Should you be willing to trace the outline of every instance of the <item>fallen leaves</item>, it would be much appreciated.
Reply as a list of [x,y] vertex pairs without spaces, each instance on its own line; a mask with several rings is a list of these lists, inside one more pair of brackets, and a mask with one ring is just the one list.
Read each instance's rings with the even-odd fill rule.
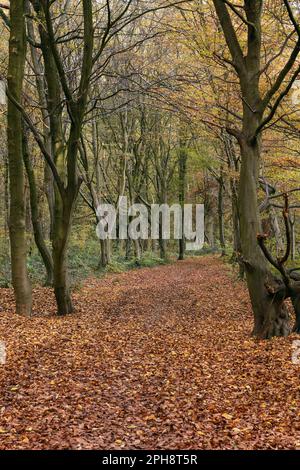
[[227,413],[223,413],[222,416],[223,417],[227,420],[230,420],[234,417],[233,416]]
[[7,343],[7,364],[0,367],[0,449],[11,449],[226,449],[298,448],[300,440],[299,393],[299,369],[290,360],[292,338],[262,342],[250,338],[252,319],[247,294],[243,284],[234,282],[226,266],[214,257],[192,259],[177,264],[113,275],[101,280],[89,280],[81,291],[75,293],[76,314],[65,318],[54,317],[55,305],[50,290],[40,288],[35,293],[35,315],[30,320],[13,315],[12,291],[1,290],[0,338]]

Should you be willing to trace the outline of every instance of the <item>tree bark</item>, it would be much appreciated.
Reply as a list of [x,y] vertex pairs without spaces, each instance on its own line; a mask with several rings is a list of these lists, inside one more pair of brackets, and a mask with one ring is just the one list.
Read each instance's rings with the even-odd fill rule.
[[216,207],[217,199],[215,189],[215,182],[212,176],[206,173],[205,180],[205,194],[204,198],[205,216],[205,239],[207,243],[212,250],[215,248],[215,223]]
[[[13,283],[16,305],[16,313],[22,315],[31,316],[32,300],[31,286],[29,280],[26,262],[26,253],[27,249],[26,242],[25,215],[24,186],[23,146],[22,137],[22,117],[20,112],[10,99],[8,103],[7,123],[8,153],[10,186],[10,214],[9,223],[11,254],[12,284]],[[22,91],[24,75],[24,69],[26,53],[26,42],[24,12],[24,0],[11,0],[10,5],[10,19],[11,17],[9,48],[8,83],[8,92],[19,104],[22,100]]]
[[179,193],[178,197],[179,199],[179,203],[181,207],[182,215],[181,213],[182,235],[179,241],[179,251],[178,260],[183,260],[185,255],[186,244],[184,236],[184,229],[183,231],[184,223],[184,208],[185,200],[186,182],[187,160],[187,154],[186,150],[183,146],[183,141],[180,144],[179,156],[178,161],[179,185]]
[[109,264],[111,260],[110,247],[110,242],[108,239],[104,240],[100,239],[100,259],[99,266],[97,267],[105,268]]
[[67,199],[58,201],[58,194],[56,197],[54,225],[53,248],[54,280],[54,289],[57,305],[57,314],[61,316],[69,314],[73,312],[73,305],[70,292],[67,263],[67,250],[71,227],[71,221],[73,212],[72,207],[72,202],[68,204]]
[[[51,120],[47,108],[47,97],[46,84],[44,78],[44,69],[41,64],[39,54],[37,48],[30,44],[30,48],[33,70],[34,70],[37,89],[38,94],[41,107],[41,112],[43,119],[43,132],[44,144],[48,154],[52,156],[53,160],[53,147],[50,133],[51,127]],[[45,160],[44,165],[44,190],[47,200],[48,205],[50,222],[49,227],[49,239],[52,240],[53,236],[54,214],[55,197],[54,194],[54,179],[51,170]],[[32,41],[36,41],[33,21],[30,15],[31,11],[30,5],[30,1],[26,0],[27,25],[28,36]],[[45,41],[42,41],[44,49],[45,47]]]
[[274,235],[276,244],[276,252],[278,257],[280,256],[284,249],[284,245],[280,227],[276,213],[276,212],[273,206],[269,205],[268,210],[270,223],[271,225],[272,231]]
[[260,150],[258,141],[251,145],[246,139],[241,142],[241,151],[242,159],[239,190],[239,213],[241,237],[242,253],[246,269],[246,278],[254,316],[254,322],[253,335],[264,339],[268,339],[274,336],[286,336],[290,332],[288,312],[283,302],[284,299],[279,299],[275,296],[270,296],[266,288],[266,284],[274,282],[274,277],[267,268],[266,261],[257,242],[257,235],[261,230],[257,200],[257,188]]
[[[87,102],[93,62],[93,52],[94,36],[92,6],[91,0],[83,0],[82,7],[84,30],[84,42],[80,82],[76,94],[70,89],[65,74],[64,66],[57,46],[49,2],[43,1],[32,1],[36,13],[39,19],[39,29],[47,86],[47,105],[49,113],[52,144],[55,168],[50,164],[55,181],[55,208],[52,245],[53,249],[54,279],[54,289],[58,310],[58,315],[72,314],[73,308],[70,293],[67,265],[67,252],[73,214],[81,183],[78,173],[77,164],[81,134]],[[71,123],[67,143],[65,144],[62,126],[62,90],[67,104],[67,110]]]
[[296,257],[296,232],[295,228],[296,222],[296,217],[295,212],[292,217],[290,217],[291,235],[291,260],[293,260],[294,261]]
[[219,237],[220,245],[222,252],[222,256],[225,256],[226,252],[225,232],[224,223],[224,185],[223,170],[221,167],[220,174],[220,175],[218,179],[219,188],[218,189],[218,217],[219,233]]
[[30,199],[31,217],[35,241],[38,249],[43,261],[46,271],[47,275],[45,285],[48,286],[52,286],[53,282],[53,263],[51,254],[45,243],[39,217],[38,206],[37,191],[35,175],[32,166],[29,154],[27,138],[25,129],[23,129],[23,157],[27,175],[29,185],[30,193]]
[[242,97],[243,112],[241,129],[226,128],[228,132],[238,139],[241,151],[241,166],[239,188],[239,214],[242,254],[246,270],[246,278],[254,316],[254,325],[253,334],[261,338],[270,338],[274,336],[286,336],[289,332],[289,318],[282,298],[270,294],[267,288],[267,284],[276,282],[267,266],[267,262],[257,242],[257,235],[261,230],[260,220],[257,201],[257,192],[261,146],[261,133],[264,127],[272,118],[276,110],[276,104],[272,109],[267,118],[263,116],[273,97],[281,86],[292,67],[299,53],[299,41],[296,45],[288,60],[275,81],[262,98],[260,88],[262,41],[261,25],[263,4],[262,0],[245,0],[243,6],[247,27],[247,43],[244,52],[244,44],[240,42],[227,5],[221,0],[213,0],[214,4],[232,60],[233,67],[238,75]]

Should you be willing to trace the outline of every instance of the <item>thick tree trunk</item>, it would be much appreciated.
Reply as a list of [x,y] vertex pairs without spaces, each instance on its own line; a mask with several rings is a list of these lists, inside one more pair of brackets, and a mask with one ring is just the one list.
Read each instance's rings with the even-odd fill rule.
[[271,295],[272,289],[267,289],[266,284],[274,283],[274,276],[269,272],[265,259],[257,241],[257,235],[261,230],[257,201],[257,189],[260,154],[260,138],[262,130],[272,119],[279,103],[286,93],[284,91],[279,100],[272,105],[273,99],[290,72],[299,54],[299,41],[296,45],[289,59],[281,70],[272,85],[261,96],[261,58],[263,54],[262,41],[262,20],[263,2],[259,0],[248,0],[243,2],[243,9],[247,23],[247,38],[240,40],[238,31],[233,23],[226,2],[219,0],[213,0],[214,6],[222,28],[227,45],[231,55],[233,65],[239,78],[243,110],[242,129],[227,128],[227,131],[238,139],[242,158],[239,189],[239,213],[242,253],[246,270],[247,283],[254,315],[254,326],[253,333],[260,338],[269,338],[273,336],[283,336],[289,333],[289,321],[287,311],[283,303],[283,299],[276,295]]
[[294,332],[300,334],[300,296],[299,294],[297,295],[291,296],[291,299],[293,307],[295,312],[296,318],[295,323],[293,329]]
[[[11,256],[12,281],[14,289],[16,304],[16,313],[21,315],[30,316],[32,304],[31,288],[26,265],[26,241],[25,218],[24,183],[23,148],[22,139],[22,116],[10,99],[8,103],[7,126],[9,171],[10,183],[10,215],[9,224],[10,234]],[[26,44],[24,14],[24,0],[12,0],[10,3],[10,14],[11,22],[9,46],[8,89],[9,93],[17,102],[21,102],[25,60],[26,52]]]
[[294,333],[300,334],[300,308],[298,307],[296,320],[293,330]]
[[283,303],[283,299],[278,299],[268,293],[265,284],[274,282],[273,276],[267,268],[266,261],[257,242],[257,235],[261,230],[259,219],[257,200],[257,189],[259,158],[259,143],[250,144],[244,138],[241,144],[242,159],[239,190],[239,211],[242,254],[245,262],[247,283],[254,315],[254,324],[253,335],[265,339],[275,336],[285,336],[290,333],[288,313]]

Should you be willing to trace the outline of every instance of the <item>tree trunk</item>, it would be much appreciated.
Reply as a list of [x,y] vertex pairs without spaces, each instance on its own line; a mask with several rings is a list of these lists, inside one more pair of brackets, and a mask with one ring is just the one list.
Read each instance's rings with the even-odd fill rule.
[[[244,280],[245,270],[244,265],[241,260],[241,254],[240,225],[239,219],[238,198],[238,189],[237,178],[231,175],[230,180],[231,200],[232,220],[233,242],[233,254],[231,258],[232,262],[237,262],[239,267],[239,278]],[[227,157],[227,162],[229,170],[234,171],[237,173],[240,171],[238,159],[236,155],[234,145],[232,139],[233,137],[227,133],[223,133],[223,140]]]
[[218,212],[219,234],[219,239],[222,252],[222,256],[225,256],[226,252],[226,246],[224,228],[224,186],[223,171],[221,168],[221,174],[218,180],[219,185],[218,192]]
[[259,0],[248,0],[243,2],[243,9],[247,23],[247,38],[240,40],[238,31],[232,21],[226,2],[219,0],[213,0],[214,6],[221,25],[226,43],[230,52],[233,66],[237,73],[239,79],[243,110],[242,129],[234,129],[227,126],[227,132],[236,137],[241,149],[241,166],[239,190],[239,212],[242,254],[246,270],[247,283],[254,315],[254,325],[253,334],[261,338],[269,338],[273,336],[286,336],[289,332],[289,322],[287,311],[283,303],[283,299],[278,296],[269,294],[270,290],[265,285],[274,282],[274,277],[267,268],[267,263],[257,241],[257,235],[261,230],[257,200],[257,190],[260,155],[260,138],[262,131],[272,119],[282,98],[288,91],[287,87],[275,104],[271,104],[274,97],[287,77],[297,59],[299,52],[299,41],[295,46],[287,63],[280,70],[274,83],[261,96],[261,58],[263,54],[262,25],[263,2]]
[[[10,218],[9,222],[10,236],[12,280],[16,303],[16,313],[21,315],[30,316],[32,305],[32,296],[31,289],[26,262],[26,240],[25,217],[24,186],[24,176],[22,130],[22,116],[10,99],[8,102],[7,125],[9,171],[10,183]],[[8,89],[9,93],[17,102],[21,102],[22,98],[22,91],[26,50],[26,43],[24,13],[24,0],[12,0],[10,3],[10,14],[11,22],[9,46]]]
[[141,255],[142,255],[141,251],[141,247],[140,240],[138,240],[140,239],[134,240],[135,257],[137,261],[140,261],[141,259]]
[[232,212],[233,234],[233,252],[232,261],[238,263],[239,267],[239,278],[244,280],[245,272],[245,266],[240,257],[241,257],[242,247],[241,249],[240,226],[238,204],[238,199],[236,183],[232,178],[230,183],[231,189],[231,202]]
[[186,182],[187,160],[187,154],[186,150],[183,146],[183,144],[181,141],[180,146],[179,157],[178,161],[179,169],[179,203],[181,207],[182,215],[181,213],[182,235],[179,241],[179,253],[178,260],[183,260],[184,258],[186,246],[184,235],[184,212],[185,196]]
[[53,263],[51,254],[46,245],[44,239],[40,222],[38,210],[37,190],[35,177],[30,158],[28,150],[28,145],[26,131],[24,128],[23,133],[23,157],[27,175],[29,185],[30,193],[30,200],[31,216],[34,235],[35,241],[38,249],[43,261],[46,271],[47,275],[45,285],[52,286],[53,282]]
[[268,209],[269,214],[269,218],[272,229],[275,239],[276,245],[276,249],[277,257],[281,256],[282,253],[284,249],[284,245],[278,220],[274,207],[270,205]]
[[[164,237],[163,230],[163,214],[164,213],[160,212],[159,217],[159,240],[160,258],[164,260],[167,258],[167,240],[162,237]],[[161,182],[160,205],[161,204],[162,205],[167,203],[167,185],[165,179]]]
[[291,235],[291,260],[293,260],[294,261],[296,257],[296,229],[295,231],[296,216],[294,212],[293,217],[290,217]]
[[100,260],[98,268],[99,267],[104,268],[109,264],[111,260],[110,251],[110,240],[107,239],[105,240],[100,239]]
[[131,255],[131,242],[132,242],[130,238],[128,237],[125,241],[126,245],[125,246],[125,259],[128,260],[130,259]]
[[[43,128],[44,144],[48,154],[52,156],[53,160],[53,150],[50,132],[51,122],[47,108],[47,96],[44,78],[44,70],[39,59],[39,54],[36,47],[32,44],[30,44],[30,48],[33,70],[34,70],[37,89],[38,94],[41,107],[41,112],[43,119]],[[55,201],[54,196],[54,179],[51,170],[46,162],[44,164],[44,191],[47,199],[49,212],[49,217],[50,221],[49,226],[49,239],[52,240],[53,235],[54,213],[54,205]],[[31,14],[30,1],[26,0],[27,26],[28,37],[33,41],[36,42],[33,19],[32,19]],[[45,43],[44,39],[42,43]]]
[[54,225],[53,250],[54,278],[54,289],[57,305],[57,314],[61,316],[72,313],[73,311],[73,306],[70,293],[67,264],[67,250],[71,226],[72,208],[72,204],[70,205],[67,201],[63,201],[58,199],[60,197],[57,193],[56,197]]
[[217,204],[216,183],[214,178],[208,171],[204,178],[205,187],[204,198],[204,203],[205,217],[204,224],[205,236],[205,240],[211,249],[215,249],[215,218],[217,210]]
[[165,260],[167,255],[166,248],[166,240],[165,240],[162,238],[159,239],[160,253],[160,258],[164,260]]
[[160,258],[164,260],[166,259],[167,255],[167,240],[163,238],[163,226],[162,213],[160,213],[159,216],[159,242]]
[[288,313],[286,308],[283,303],[283,299],[278,299],[267,292],[265,284],[274,282],[274,278],[267,268],[266,261],[257,242],[257,235],[261,230],[259,219],[257,200],[257,188],[259,159],[260,155],[259,142],[250,143],[244,139],[241,143],[241,151],[242,159],[239,190],[239,211],[242,251],[246,269],[246,275],[247,283],[254,315],[254,324],[253,335],[265,339],[275,336],[286,336],[290,333]]
[[299,294],[297,295],[292,295],[291,298],[292,304],[295,312],[296,318],[293,330],[295,333],[300,334],[300,296]]

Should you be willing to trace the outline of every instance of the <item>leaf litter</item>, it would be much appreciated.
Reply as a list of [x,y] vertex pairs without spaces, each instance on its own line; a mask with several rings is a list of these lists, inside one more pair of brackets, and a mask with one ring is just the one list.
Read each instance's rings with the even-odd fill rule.
[[227,266],[215,256],[195,258],[169,265],[110,275],[103,279],[89,279],[79,291],[74,292],[76,314],[62,318],[55,317],[55,303],[51,289],[39,288],[34,291],[34,315],[29,319],[13,316],[13,296],[10,290],[1,289],[0,338],[7,344],[7,362],[0,367],[0,449],[263,449],[294,449],[300,447],[300,410],[298,405],[300,392],[300,366],[291,362],[292,341],[298,336],[261,341],[251,338],[252,317],[247,292],[243,283],[235,281]]

